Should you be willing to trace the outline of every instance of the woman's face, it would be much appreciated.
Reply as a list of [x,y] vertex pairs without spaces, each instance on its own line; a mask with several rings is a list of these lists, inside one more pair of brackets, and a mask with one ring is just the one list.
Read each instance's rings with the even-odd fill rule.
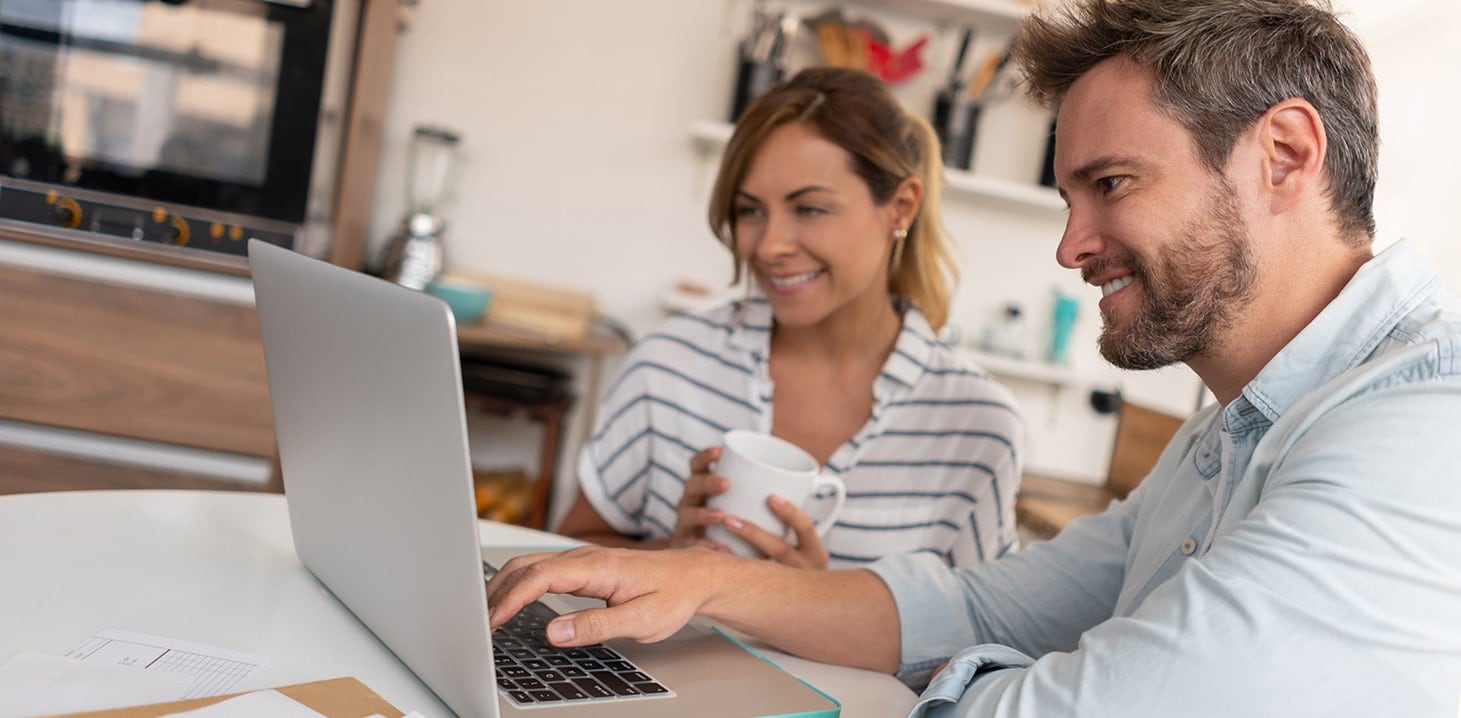
[[885,311],[888,306],[887,269],[895,229],[906,227],[898,215],[897,202],[876,206],[865,182],[852,171],[850,154],[802,123],[788,123],[771,132],[754,156],[734,199],[733,220],[736,251],[769,299],[778,324],[786,326],[812,326],[843,314],[855,319],[865,312]]

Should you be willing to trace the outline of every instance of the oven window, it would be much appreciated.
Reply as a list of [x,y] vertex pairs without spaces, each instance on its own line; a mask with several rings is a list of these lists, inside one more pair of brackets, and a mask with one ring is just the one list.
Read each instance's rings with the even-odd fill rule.
[[302,221],[318,123],[332,1],[283,4],[258,0],[0,0],[0,176],[295,222]]
[[[68,40],[63,45],[9,33],[2,35],[5,66],[4,107],[16,110],[5,114],[4,134],[18,142],[42,143],[59,152],[64,163],[79,167],[87,161],[110,166],[114,171],[138,173],[159,169],[198,177],[257,185],[264,182],[283,36],[282,29],[261,16],[219,11],[202,4],[177,5],[129,0],[7,0],[0,9],[5,24]],[[14,177],[24,175],[26,166],[7,168]]]

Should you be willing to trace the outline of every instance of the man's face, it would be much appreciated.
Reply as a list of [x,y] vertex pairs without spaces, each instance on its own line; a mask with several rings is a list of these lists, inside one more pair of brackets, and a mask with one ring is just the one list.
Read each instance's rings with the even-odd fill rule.
[[1100,340],[1101,353],[1116,366],[1129,369],[1151,369],[1201,356],[1212,350],[1252,298],[1256,271],[1240,198],[1226,177],[1210,172],[1201,161],[1186,129],[1151,103],[1149,74],[1119,56],[1096,66],[1073,85],[1060,110],[1056,146],[1056,177],[1071,212],[1056,256],[1063,266],[1080,269],[1084,281],[1102,289],[1100,308],[1105,324]]

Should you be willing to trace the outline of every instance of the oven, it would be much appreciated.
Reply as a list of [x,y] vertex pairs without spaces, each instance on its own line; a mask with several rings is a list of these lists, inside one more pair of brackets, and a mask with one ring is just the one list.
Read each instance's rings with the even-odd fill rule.
[[124,247],[148,257],[191,257],[203,266],[242,267],[249,237],[319,256],[327,254],[359,0],[0,0],[0,225],[8,236],[36,236],[49,243]]

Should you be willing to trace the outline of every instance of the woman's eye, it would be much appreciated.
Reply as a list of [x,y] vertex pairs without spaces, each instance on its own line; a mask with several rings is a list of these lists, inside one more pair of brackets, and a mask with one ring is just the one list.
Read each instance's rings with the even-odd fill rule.
[[820,207],[810,206],[804,206],[806,205],[797,207],[797,213],[806,216],[812,216],[826,214],[826,210]]
[[733,216],[737,218],[748,217],[755,216],[758,212],[758,208],[748,205],[741,205],[743,206],[738,206],[733,209]]

